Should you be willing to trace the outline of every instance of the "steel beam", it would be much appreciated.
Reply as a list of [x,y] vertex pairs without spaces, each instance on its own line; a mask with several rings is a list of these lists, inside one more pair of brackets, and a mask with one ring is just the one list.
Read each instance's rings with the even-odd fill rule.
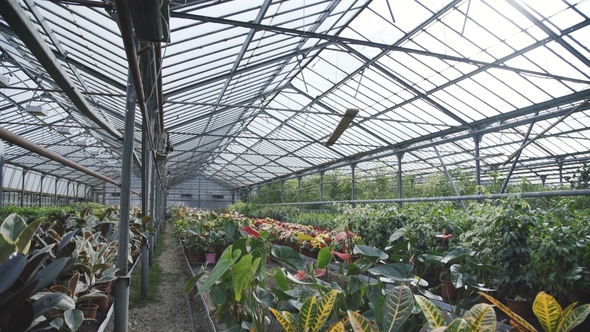
[[[433,147],[441,164],[446,175],[449,181],[456,196],[461,196],[455,184],[453,179],[448,171],[446,166],[444,162],[436,145],[433,146]],[[467,211],[466,207],[463,201],[461,199],[460,202],[465,212]]]
[[[397,177],[398,197],[399,199],[403,198],[403,185],[402,180],[403,182],[402,173],[402,160],[404,153],[399,152],[401,153],[396,153],[397,158],[398,162],[397,173]],[[402,207],[402,203],[400,201],[399,205],[400,209]]]
[[[513,162],[504,181],[500,191],[499,193],[504,193],[510,179],[518,161],[522,151],[522,149],[519,149],[519,151],[515,157]],[[525,145],[534,126],[535,122],[531,122],[525,135],[522,140],[521,147]],[[538,113],[537,111],[536,116]]]
[[26,175],[28,171],[25,169],[23,169],[22,174],[21,194],[20,208],[24,207],[25,187],[25,183]]

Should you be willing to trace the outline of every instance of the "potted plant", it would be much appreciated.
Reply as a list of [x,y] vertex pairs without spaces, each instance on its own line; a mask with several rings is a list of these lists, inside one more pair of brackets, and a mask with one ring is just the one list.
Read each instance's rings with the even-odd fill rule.
[[533,224],[532,217],[529,212],[529,205],[523,200],[512,196],[503,202],[503,207],[496,216],[494,222],[498,223],[498,228],[504,244],[504,251],[502,254],[502,263],[503,273],[500,278],[499,283],[499,288],[503,290],[506,295],[506,300],[510,309],[526,320],[531,310],[532,300],[530,296],[532,289],[531,285],[534,281],[532,275],[528,269],[528,265],[531,260],[531,251],[529,247],[529,242],[530,230]]

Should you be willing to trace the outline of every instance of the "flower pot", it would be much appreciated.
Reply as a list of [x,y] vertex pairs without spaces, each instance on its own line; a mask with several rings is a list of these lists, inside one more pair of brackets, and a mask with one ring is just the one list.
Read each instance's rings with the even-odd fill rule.
[[445,299],[453,299],[457,297],[457,290],[450,280],[444,280],[440,279],[441,287],[441,296]]
[[590,304],[590,291],[586,290],[580,290],[578,291],[579,299],[579,304]]
[[308,248],[304,247],[305,248],[301,248],[301,254],[305,256],[308,256],[309,258],[310,254],[310,250]]
[[98,307],[98,305],[92,302],[86,302],[78,304],[78,309],[82,311],[84,315],[84,319],[85,318],[95,319]]
[[309,254],[308,256],[311,258],[316,259],[318,258],[318,251],[316,250],[311,250],[310,249]]
[[215,253],[205,253],[205,258],[206,262],[212,264],[216,263],[216,258],[217,254]]
[[192,263],[196,263],[205,261],[205,254],[202,252],[189,252],[188,257],[189,262]]
[[104,282],[95,284],[92,288],[95,289],[97,289],[104,293],[105,295],[109,295],[110,293],[112,281],[107,281],[109,282]]
[[532,299],[528,298],[521,299],[516,301],[513,297],[507,297],[506,298],[508,308],[516,314],[525,320],[528,320],[532,307]]
[[[491,305],[492,303],[486,298],[482,296],[481,295],[478,299],[478,303],[489,304]],[[496,291],[491,291],[489,292],[484,292],[487,294],[493,297],[497,296],[496,295]]]
[[94,298],[92,301],[92,302],[98,305],[97,311],[104,311],[108,309],[109,305],[109,300],[108,296],[103,297]]

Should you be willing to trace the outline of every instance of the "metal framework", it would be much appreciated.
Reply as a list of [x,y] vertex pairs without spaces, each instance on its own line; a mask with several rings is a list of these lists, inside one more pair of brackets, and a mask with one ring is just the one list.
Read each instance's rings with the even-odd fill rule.
[[[590,96],[590,3],[582,0],[440,0],[372,1],[368,0],[244,1],[189,1],[169,3],[170,20],[157,22],[171,36],[160,41],[138,40],[131,26],[135,14],[125,1],[83,2],[24,0],[2,0],[0,26],[0,127],[76,163],[91,173],[59,163],[15,144],[6,145],[2,162],[33,174],[46,175],[100,189],[103,181],[92,172],[114,179],[121,179],[128,77],[138,86],[132,152],[136,176],[155,176],[165,189],[201,175],[233,190],[264,186],[331,170],[344,169],[358,178],[375,167],[384,166],[401,181],[402,174],[424,175],[436,170],[458,167],[472,169],[479,184],[490,180],[490,171],[501,172],[507,183],[525,177],[544,184],[557,183],[590,159],[589,107],[585,105],[568,114]],[[324,146],[347,107],[361,110],[334,146]],[[526,145],[510,165],[504,166],[509,155]],[[4,183],[7,190],[23,191],[21,182],[11,187]],[[45,196],[53,196],[54,188],[45,184]],[[33,108],[46,110],[45,116],[29,112]],[[153,167],[142,171],[145,162]],[[140,36],[142,27],[133,27]],[[533,143],[526,142],[542,133]]]

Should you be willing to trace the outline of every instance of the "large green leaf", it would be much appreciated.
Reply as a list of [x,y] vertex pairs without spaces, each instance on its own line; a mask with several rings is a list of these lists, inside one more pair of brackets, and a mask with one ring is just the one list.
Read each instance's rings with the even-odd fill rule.
[[296,332],[296,330],[293,324],[292,323],[291,319],[288,318],[286,314],[290,314],[287,311],[283,312],[283,314],[279,313],[278,311],[273,308],[268,308],[271,312],[276,318],[282,326],[285,331],[288,332]]
[[383,276],[394,280],[398,282],[411,282],[415,280],[415,277],[413,273],[413,268],[411,265],[403,263],[395,263],[393,264],[389,264],[379,265],[369,269],[368,272],[374,275],[379,276]]
[[7,260],[10,255],[14,252],[18,250],[14,242],[6,237],[4,234],[0,234],[0,264]]
[[283,290],[288,290],[289,288],[289,286],[285,275],[282,269],[275,269],[273,275],[276,282],[279,287]]
[[570,331],[584,321],[590,313],[590,304],[584,304],[568,312],[568,314],[562,318],[560,322],[556,331],[559,332],[565,332]]
[[292,268],[296,270],[296,271],[305,270],[305,264],[300,254],[293,250],[292,248],[284,246],[274,246],[271,251],[273,256],[280,260],[283,263]]
[[447,332],[475,332],[478,330],[471,330],[469,327],[469,322],[462,318],[458,318],[454,320],[449,325],[444,331]]
[[235,297],[236,301],[241,301],[242,295],[244,290],[247,289],[251,282],[260,262],[260,257],[253,260],[253,256],[251,254],[243,255],[234,267],[232,271],[232,284],[234,289]]
[[470,323],[470,327],[472,331],[485,332],[496,332],[496,315],[494,310],[492,306],[488,304],[476,304],[466,313],[461,317]]
[[474,252],[471,249],[458,247],[452,250],[446,255],[442,258],[441,263],[445,264],[455,262],[467,257],[473,256]]
[[32,238],[44,218],[39,218],[28,225],[22,230],[15,241],[15,245],[16,245],[18,250],[24,254],[27,254],[29,250]]
[[37,300],[33,304],[34,314],[34,318],[36,318],[54,307],[59,304],[66,295],[62,293],[50,293],[43,296]]
[[324,295],[321,301],[317,305],[317,312],[316,319],[313,326],[312,331],[314,332],[318,332],[327,320],[333,308],[336,301],[337,295],[337,291],[333,290]]
[[317,264],[317,268],[320,269],[324,269],[329,265],[333,258],[333,255],[329,247],[324,247],[319,251],[318,255]]
[[395,231],[394,232],[390,237],[388,241],[390,243],[394,241],[407,234],[407,233],[409,229],[404,228],[400,228]]
[[379,332],[377,328],[373,325],[363,316],[359,313],[352,311],[347,311],[349,321],[354,332]]
[[318,309],[315,296],[310,296],[304,303],[300,310],[298,317],[298,325],[300,331],[310,331],[314,326],[317,315],[317,311]]
[[9,296],[4,296],[0,302],[0,318],[4,315],[8,314],[19,308],[33,293],[34,289],[38,283],[38,281],[34,281],[28,284],[27,284],[14,293]]
[[436,328],[441,327],[446,325],[445,319],[440,310],[440,309],[429,300],[423,296],[419,295],[415,295],[414,298],[420,307],[425,318],[432,328]]
[[562,308],[553,296],[549,295],[544,292],[539,292],[537,295],[533,304],[532,310],[538,319],[541,325],[546,332],[557,332],[557,327],[560,322],[562,312]]
[[222,254],[216,265],[211,272],[207,279],[203,284],[199,291],[199,294],[202,294],[208,290],[226,271],[230,269],[233,263],[238,259],[240,254],[240,250],[238,249],[234,251],[230,244]]
[[26,259],[23,254],[18,252],[13,252],[4,263],[0,264],[0,296],[5,291],[11,287],[14,282],[19,276],[26,264]]
[[67,325],[71,330],[72,331],[76,331],[81,325],[83,321],[84,317],[83,312],[80,310],[75,309],[77,310],[68,310],[64,312],[64,318]]
[[356,245],[354,248],[353,253],[355,254],[359,254],[370,259],[375,261],[380,259],[383,260],[388,258],[389,256],[383,251],[379,249],[372,247],[364,245]]
[[536,331],[536,329],[525,320],[521,317],[516,314],[505,305],[493,297],[487,294],[482,292],[478,292],[478,293],[489,301],[499,309],[503,311],[506,315],[508,315],[511,320],[513,320],[529,331]]
[[451,272],[450,280],[455,288],[459,289],[463,287],[464,283],[464,278],[462,266],[459,264],[453,264],[450,268],[450,274]]
[[16,242],[17,238],[21,233],[27,226],[26,222],[22,217],[15,214],[10,214],[4,221],[0,226],[0,233],[4,235],[13,242]]
[[414,307],[414,301],[412,292],[408,286],[395,286],[387,296],[386,296],[383,308],[383,325],[384,331],[390,332],[399,331],[412,312]]
[[64,258],[59,258],[54,261],[50,264],[44,268],[38,271],[34,279],[39,281],[39,283],[33,292],[35,293],[51,284],[60,274],[66,266],[68,262],[68,258],[62,257]]

